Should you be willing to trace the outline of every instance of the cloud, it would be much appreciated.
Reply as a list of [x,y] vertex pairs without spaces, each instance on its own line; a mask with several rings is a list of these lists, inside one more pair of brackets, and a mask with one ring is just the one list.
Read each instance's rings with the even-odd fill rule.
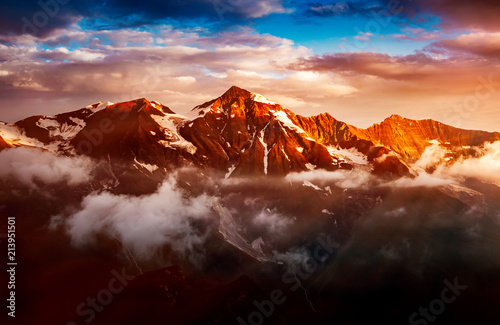
[[370,37],[374,35],[372,33],[364,32],[360,32],[358,36],[354,36],[355,39],[367,42],[370,42]]
[[391,4],[385,3],[388,1],[342,1],[320,0],[321,1],[309,2],[304,2],[297,6],[300,11],[306,16],[319,17],[346,16],[353,16],[357,17],[362,16],[371,18],[375,18],[376,14],[383,17],[388,16],[397,16],[401,11],[399,3],[394,4],[394,0]]
[[458,184],[464,178],[468,177],[478,179],[484,182],[494,184],[500,187],[500,141],[492,143],[487,143],[481,148],[475,148],[475,155],[457,159],[453,158],[453,152],[436,142],[426,148],[421,157],[412,167],[419,171],[419,176],[413,180],[405,179],[400,179],[394,182],[393,185],[402,187],[415,186],[436,186],[452,184]]
[[433,43],[426,48],[427,51],[442,55],[470,55],[497,60],[500,59],[500,32],[491,33],[483,32],[479,32],[477,33],[463,34],[454,39],[448,39]]
[[36,188],[40,182],[44,184],[55,184],[61,182],[66,182],[70,185],[76,185],[90,181],[90,173],[92,165],[90,159],[83,157],[76,158],[57,156],[49,152],[36,149],[21,148],[15,148],[7,149],[0,152],[0,178],[7,180],[12,180],[28,186]]
[[455,177],[473,177],[487,183],[492,183],[500,187],[500,141],[485,144],[484,148],[480,152],[477,158],[460,159],[443,172]]
[[346,52],[344,53],[339,53],[322,55],[299,59],[297,62],[289,66],[290,69],[321,71],[327,71],[352,74],[352,73],[376,76],[384,79],[409,80],[439,75],[441,66],[447,65],[447,62],[439,61],[423,53],[419,53],[405,56],[392,56],[383,53],[369,52]]
[[397,34],[391,35],[393,38],[417,42],[426,42],[439,39],[440,37],[440,31],[436,30],[428,31],[422,28],[405,27],[401,30],[404,34]]
[[206,234],[206,226],[196,228],[195,221],[208,220],[211,215],[209,196],[203,195],[192,197],[186,197],[185,193],[178,188],[174,179],[170,178],[164,182],[154,194],[139,197],[124,195],[115,195],[107,192],[91,194],[84,198],[80,210],[73,213],[67,218],[59,216],[53,218],[53,223],[58,224],[62,223],[67,229],[74,244],[78,246],[94,243],[97,234],[105,234],[119,239],[126,249],[130,250],[137,256],[148,258],[154,255],[161,248],[168,244],[175,252],[188,255],[192,262],[197,262],[200,257],[197,251],[203,251],[203,245]]
[[318,4],[309,4],[308,14],[320,16],[324,17],[333,16],[345,15],[353,12],[355,9],[351,3],[345,2],[340,2],[336,3],[332,3],[320,5]]
[[21,0],[7,4],[0,13],[0,34],[11,35],[29,34],[41,38],[49,36],[56,31],[70,26],[77,21],[82,21],[91,28],[113,30],[133,27],[141,27],[164,22],[168,20],[183,21],[197,21],[213,25],[230,26],[234,23],[266,16],[275,13],[285,13],[290,11],[282,6],[281,0],[245,0],[231,1],[191,0],[185,1],[175,0],[171,1],[153,0],[142,2],[131,0],[122,1],[112,0],[103,2],[98,0],[78,1],[67,1],[63,4],[56,0],[47,0],[37,1]]
[[486,143],[483,148],[476,148],[475,156],[462,157],[458,159],[453,158],[452,152],[437,142],[433,143],[427,147],[419,160],[412,165],[413,170],[418,174],[415,178],[401,178],[394,181],[385,182],[372,175],[369,170],[358,168],[348,171],[341,170],[330,172],[323,170],[317,170],[290,174],[285,177],[286,181],[302,183],[320,190],[329,182],[334,182],[337,187],[348,189],[355,189],[370,188],[379,186],[401,188],[426,187],[437,187],[454,184],[460,184],[463,179],[467,177],[478,179],[484,182],[500,186],[500,141],[493,143]]
[[449,152],[444,148],[440,144],[440,143],[436,141],[431,144],[431,145],[427,147],[419,159],[413,166],[423,170],[427,170],[436,166],[443,162],[445,160],[446,156]]
[[284,231],[286,227],[290,225],[292,222],[290,219],[282,215],[275,210],[273,210],[266,208],[256,215],[253,220],[253,223],[258,226],[262,226],[271,233],[279,234]]
[[295,173],[291,173],[286,176],[285,180],[293,182],[316,182],[313,185],[321,184],[327,182],[335,182],[338,187],[347,189],[368,187],[374,184],[376,180],[374,176],[368,171],[360,169],[354,169],[350,171],[339,170],[331,172],[324,170],[318,170]]
[[427,22],[433,17],[439,17],[441,27],[448,29],[495,31],[500,31],[500,23],[497,18],[500,12],[500,6],[497,0],[481,0],[473,2],[466,0],[381,0],[377,1],[343,1],[339,2],[327,1],[307,2],[296,6],[305,16],[327,17],[336,16],[362,16],[382,20],[388,17],[397,18],[397,21],[406,25],[410,22]]
[[[249,27],[233,27],[229,29],[213,30],[209,23],[207,27],[179,26],[174,22],[157,22],[152,20],[147,27],[139,29],[131,26],[120,29],[108,28],[104,25],[98,30],[88,30],[83,22],[69,25],[66,29],[55,29],[42,39],[25,34],[13,38],[15,45],[7,45],[5,34],[0,45],[0,83],[2,120],[13,122],[31,115],[59,113],[80,108],[97,101],[119,102],[141,97],[159,101],[180,113],[185,113],[195,106],[212,99],[234,85],[263,94],[299,114],[307,116],[328,112],[338,119],[360,127],[367,127],[393,114],[415,119],[432,118],[457,127],[497,131],[499,120],[495,105],[500,99],[500,92],[493,93],[468,115],[457,114],[480,85],[478,78],[489,79],[498,64],[496,60],[495,34],[488,43],[488,34],[472,36],[463,35],[454,40],[440,40],[422,51],[400,56],[373,52],[347,52],[314,56],[311,50],[288,39],[260,33]],[[400,34],[413,40],[434,38],[434,32],[405,26]],[[334,2],[319,2],[310,6],[329,5]],[[355,36],[374,40],[367,33]],[[489,60],[477,60],[480,54]],[[250,4],[241,3],[244,8],[251,8]],[[224,15],[233,15],[229,10]]]
[[[358,91],[343,80],[313,71],[290,71],[283,67],[310,53],[307,48],[295,45],[292,41],[266,34],[260,34],[249,28],[240,28],[235,31],[206,36],[190,30],[184,31],[169,29],[156,36],[153,32],[138,32],[132,29],[113,32],[105,31],[83,32],[76,27],[67,33],[54,34],[41,44],[66,44],[68,34],[73,42],[82,46],[89,41],[92,46],[71,50],[66,45],[42,50],[37,49],[40,43],[26,37],[19,38],[25,45],[13,46],[0,45],[0,68],[4,72],[0,77],[0,87],[5,89],[4,103],[12,103],[22,96],[25,100],[23,110],[7,111],[11,105],[5,105],[4,118],[11,121],[35,114],[52,114],[85,106],[95,101],[106,100],[117,102],[144,97],[164,103],[178,112],[182,113],[221,94],[234,84],[253,91],[269,93],[269,89],[273,89],[272,95],[284,105],[292,109],[299,107],[321,107],[318,103],[335,97],[350,96]],[[133,46],[123,46],[126,41],[138,42]],[[44,111],[40,111],[42,102],[53,104],[43,105]],[[311,88],[303,87],[305,81]]]
[[500,12],[500,4],[495,0],[481,0],[472,2],[467,0],[402,0],[401,3],[407,13],[414,12],[412,13],[424,12],[436,15],[441,18],[441,25],[444,27],[491,31],[500,31],[500,21],[497,19]]
[[404,188],[419,187],[435,187],[447,185],[455,183],[450,179],[442,178],[438,175],[434,175],[426,173],[427,172],[422,171],[418,176],[412,179],[408,178],[402,178],[385,185],[396,187]]
[[[461,128],[497,131],[499,120],[494,114],[500,95],[497,91],[499,78],[492,68],[499,65],[498,61],[490,58],[483,59],[462,50],[451,53],[437,53],[430,46],[424,51],[420,51],[407,55],[391,55],[373,52],[345,52],[304,57],[287,66],[288,69],[305,72],[313,72],[339,79],[357,91],[352,96],[332,98],[325,105],[333,108],[329,112],[338,119],[360,127],[368,127],[392,114],[397,114],[414,119],[432,119]],[[341,109],[349,106],[349,110]]]

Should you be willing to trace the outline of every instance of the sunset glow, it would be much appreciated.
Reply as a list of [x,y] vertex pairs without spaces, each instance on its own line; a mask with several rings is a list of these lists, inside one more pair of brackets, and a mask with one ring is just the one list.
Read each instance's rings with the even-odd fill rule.
[[0,12],[0,119],[9,122],[37,114],[51,114],[76,109],[100,101],[118,102],[143,97],[160,102],[182,114],[234,85],[259,92],[299,114],[307,116],[327,112],[348,123],[365,128],[393,114],[415,119],[431,118],[457,127],[495,131],[500,129],[499,61],[500,39],[499,7],[496,1],[437,0],[317,1],[260,0],[120,1],[75,1],[49,0],[40,2],[23,0],[10,5]]

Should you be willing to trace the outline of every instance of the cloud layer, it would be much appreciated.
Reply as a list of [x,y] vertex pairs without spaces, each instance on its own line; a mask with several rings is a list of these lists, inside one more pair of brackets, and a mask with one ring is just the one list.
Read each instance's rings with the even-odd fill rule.
[[15,148],[7,149],[0,152],[0,179],[9,180],[25,185],[36,188],[40,183],[45,184],[54,184],[65,181],[70,185],[76,185],[90,181],[90,174],[92,166],[90,159],[83,157],[64,157],[56,156],[48,152],[35,149],[20,148]]
[[197,220],[207,220],[212,216],[209,199],[204,194],[198,197],[186,198],[184,193],[178,187],[172,178],[163,183],[156,193],[140,197],[121,195],[116,195],[106,192],[88,195],[83,200],[81,209],[68,217],[57,216],[53,218],[54,225],[63,224],[67,229],[75,245],[79,246],[91,244],[95,241],[98,234],[106,234],[119,240],[125,248],[131,250],[134,255],[144,258],[149,258],[156,254],[158,250],[166,245],[196,263],[200,257],[196,251],[203,251],[203,244],[207,229],[194,226]]

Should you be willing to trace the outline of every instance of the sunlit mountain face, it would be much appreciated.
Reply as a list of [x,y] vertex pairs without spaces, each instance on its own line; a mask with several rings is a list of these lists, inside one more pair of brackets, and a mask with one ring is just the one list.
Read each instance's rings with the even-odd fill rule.
[[500,46],[499,6],[495,1],[407,0],[393,1],[142,1],[22,1],[2,5],[0,19],[0,245],[6,270],[1,274],[4,309],[0,317],[2,324],[379,324],[500,324],[496,305],[500,290],[500,120],[497,72]]

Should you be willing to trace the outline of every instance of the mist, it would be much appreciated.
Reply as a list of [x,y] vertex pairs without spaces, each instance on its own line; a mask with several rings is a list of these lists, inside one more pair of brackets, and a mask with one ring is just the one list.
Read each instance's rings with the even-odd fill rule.
[[121,242],[125,249],[129,249],[134,256],[144,259],[152,258],[164,245],[168,245],[174,251],[195,261],[200,257],[206,237],[207,228],[197,226],[196,221],[205,221],[207,226],[212,222],[213,214],[210,209],[210,201],[207,195],[187,197],[185,192],[178,188],[175,179],[171,177],[163,182],[154,194],[140,196],[118,195],[107,192],[95,193],[86,196],[83,200],[80,209],[68,216],[59,215],[52,218],[52,227],[64,226],[71,237],[73,245],[80,247],[97,243],[97,236],[104,234]]
[[90,180],[90,173],[93,165],[90,159],[82,156],[76,157],[68,157],[58,156],[46,151],[38,149],[31,149],[21,147],[7,149],[0,152],[0,178],[22,184],[36,189],[40,183],[45,184],[55,184],[64,181],[71,186],[87,182]]

